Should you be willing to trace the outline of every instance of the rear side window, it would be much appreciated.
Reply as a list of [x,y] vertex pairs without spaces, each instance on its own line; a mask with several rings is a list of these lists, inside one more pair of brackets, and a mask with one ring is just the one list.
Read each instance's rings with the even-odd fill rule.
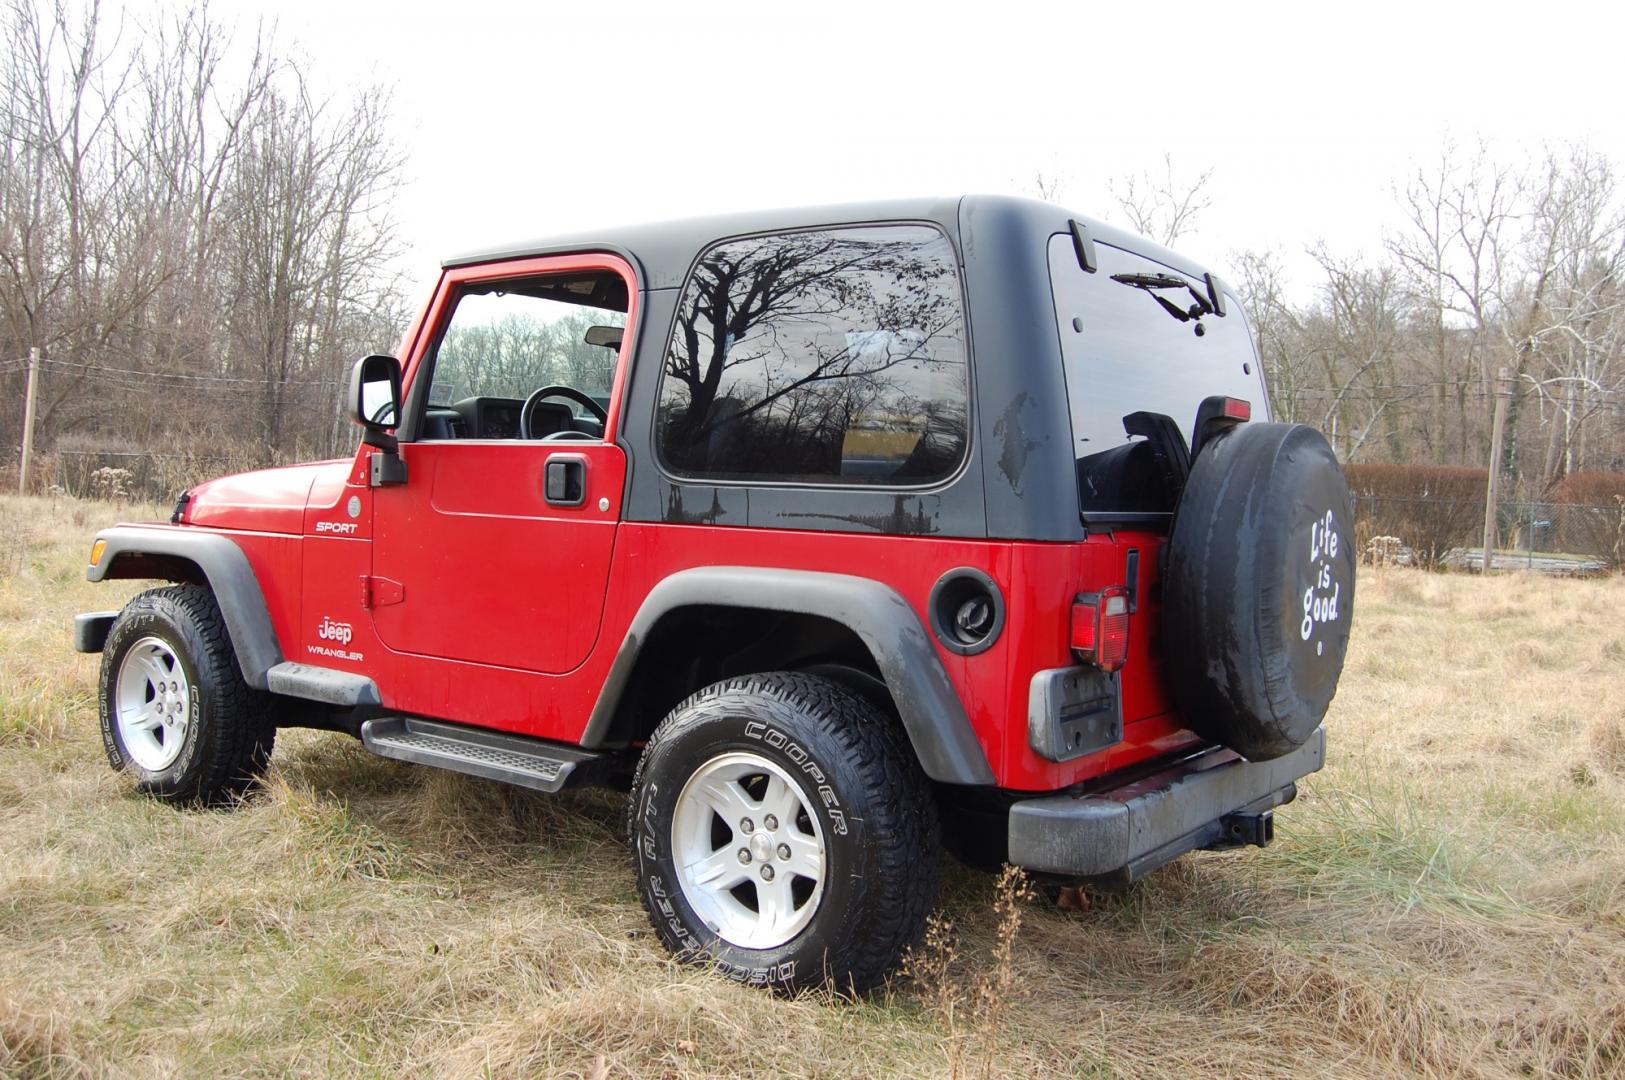
[[656,418],[656,439],[665,468],[678,476],[711,480],[922,487],[945,480],[959,468],[968,444],[968,376],[961,292],[952,246],[941,232],[927,225],[896,225],[788,233],[725,241],[704,252],[685,287],[665,361]]
[[1098,272],[1088,274],[1080,268],[1070,235],[1057,235],[1050,240],[1049,265],[1077,458],[1081,511],[1091,513],[1172,511],[1144,440],[1125,433],[1124,416],[1140,411],[1164,414],[1176,423],[1188,445],[1200,401],[1213,394],[1249,399],[1256,419],[1268,419],[1268,404],[1252,341],[1237,300],[1227,296],[1227,315],[1182,321],[1157,300],[1188,310],[1195,300],[1183,287],[1143,288],[1117,279],[1177,278],[1203,290],[1206,285],[1160,263],[1119,248],[1097,243]]

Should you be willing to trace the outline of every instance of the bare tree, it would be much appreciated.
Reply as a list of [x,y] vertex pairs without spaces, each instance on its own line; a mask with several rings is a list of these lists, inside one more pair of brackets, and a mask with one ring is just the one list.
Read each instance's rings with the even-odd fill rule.
[[247,122],[247,135],[230,188],[233,290],[230,305],[234,357],[241,372],[259,382],[252,401],[262,456],[271,461],[287,450],[285,424],[296,382],[337,375],[345,357],[332,351],[342,340],[338,332],[351,304],[365,298],[394,249],[385,209],[399,176],[400,162],[382,126],[388,100],[374,90],[340,113],[313,99],[302,79],[293,75],[268,90]]
[[1306,347],[1306,331],[1301,314],[1288,299],[1283,272],[1278,258],[1271,252],[1244,251],[1232,254],[1230,260],[1238,275],[1236,287],[1248,316],[1265,370],[1275,415],[1282,421],[1295,422],[1317,419],[1311,412],[1316,389],[1320,384],[1314,366],[1314,356]]
[[1134,231],[1172,247],[1180,238],[1193,232],[1200,215],[1212,205],[1205,190],[1212,176],[1212,169],[1201,172],[1193,180],[1177,176],[1170,154],[1164,154],[1162,174],[1154,176],[1149,170],[1108,183],[1108,189]]
[[1493,348],[1503,317],[1511,248],[1515,246],[1522,181],[1511,167],[1492,161],[1482,145],[1463,163],[1455,146],[1446,145],[1434,170],[1418,170],[1398,196],[1405,221],[1402,231],[1390,237],[1387,246],[1398,267],[1411,304],[1425,322],[1430,344],[1427,366],[1438,409],[1454,409],[1457,439],[1453,454],[1459,461],[1473,461],[1487,451],[1494,373],[1504,360]]
[[[39,433],[46,448],[71,437],[99,447],[156,446],[177,434],[235,445],[251,430],[262,459],[329,449],[337,433],[337,391],[343,367],[354,353],[388,344],[398,329],[400,298],[386,265],[395,247],[388,208],[401,165],[388,134],[388,96],[373,88],[338,102],[314,100],[296,65],[283,63],[272,39],[260,32],[234,47],[232,33],[203,6],[171,9],[147,28],[110,17],[97,0],[8,0],[0,15],[6,34],[0,65],[0,357],[39,347],[44,355]],[[0,414],[0,432],[14,419]]]
[[1537,260],[1529,268],[1529,305],[1522,315],[1517,344],[1523,364],[1520,380],[1535,397],[1548,431],[1540,473],[1542,489],[1549,487],[1575,466],[1574,447],[1601,403],[1620,389],[1621,286],[1625,271],[1625,208],[1620,207],[1612,170],[1607,160],[1584,148],[1571,148],[1565,155],[1549,154],[1542,175],[1543,185],[1532,211],[1532,253]]

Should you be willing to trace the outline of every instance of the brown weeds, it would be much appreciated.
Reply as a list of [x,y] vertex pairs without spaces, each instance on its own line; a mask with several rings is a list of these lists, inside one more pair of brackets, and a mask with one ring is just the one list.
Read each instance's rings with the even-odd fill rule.
[[947,1076],[953,1079],[974,1074],[991,1078],[999,1065],[1000,1044],[1011,1004],[1022,995],[1016,963],[1016,947],[1025,905],[1033,899],[1034,891],[1021,868],[1005,865],[995,881],[991,906],[993,936],[986,960],[972,974],[961,971],[963,956],[952,921],[940,912],[929,917],[923,943],[907,955],[901,971],[911,979],[928,1010],[940,1024]]

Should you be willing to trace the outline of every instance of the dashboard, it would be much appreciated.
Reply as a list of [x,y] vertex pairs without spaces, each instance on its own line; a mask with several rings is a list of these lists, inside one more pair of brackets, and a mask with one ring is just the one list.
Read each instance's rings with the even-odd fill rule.
[[523,402],[516,399],[492,397],[470,397],[446,406],[432,406],[427,410],[424,437],[430,439],[516,439],[520,437],[520,418]]
[[[447,405],[431,405],[426,412],[422,438],[432,440],[464,439],[513,440],[521,438],[521,416],[525,402],[514,398],[479,396],[464,399]],[[597,437],[602,437],[602,425],[593,417],[576,415],[569,406],[557,401],[544,401],[537,404],[532,422],[541,436],[563,430],[575,430]]]

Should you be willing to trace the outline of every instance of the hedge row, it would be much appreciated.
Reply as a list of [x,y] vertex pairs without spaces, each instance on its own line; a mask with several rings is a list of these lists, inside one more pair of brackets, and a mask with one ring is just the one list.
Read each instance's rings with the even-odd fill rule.
[[[1378,535],[1396,537],[1416,562],[1429,567],[1440,566],[1452,549],[1480,547],[1481,543],[1488,470],[1464,467],[1425,465],[1366,464],[1345,466],[1356,508],[1356,540],[1363,552]],[[1595,557],[1617,567],[1625,563],[1625,473],[1592,472],[1571,474],[1540,500],[1500,498],[1498,525],[1502,547],[1527,546],[1534,550],[1561,552]]]

